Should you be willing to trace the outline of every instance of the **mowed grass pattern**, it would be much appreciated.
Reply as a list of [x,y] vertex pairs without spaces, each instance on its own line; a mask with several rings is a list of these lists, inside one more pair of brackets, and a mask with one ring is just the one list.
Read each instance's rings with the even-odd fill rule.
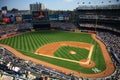
[[[0,44],[5,44],[10,46],[14,48],[23,54],[28,56],[33,57],[37,59],[45,61],[59,66],[67,68],[73,70],[84,73],[90,74],[94,73],[91,69],[87,68],[85,68],[81,66],[77,63],[75,63],[67,61],[45,57],[38,55],[34,54],[35,51],[42,46],[50,43],[64,41],[68,41],[83,42],[93,44],[95,45],[95,47],[93,51],[92,59],[95,63],[97,68],[103,71],[106,67],[105,66],[105,62],[100,48],[98,44],[95,40],[92,39],[91,35],[82,33],[63,32],[61,31],[40,31],[38,32],[32,32],[23,34],[16,36],[11,37],[1,40],[0,39]],[[65,57],[63,58],[70,58],[70,57],[71,56],[67,56],[66,54],[62,54],[62,58],[65,55]],[[58,50],[55,55],[59,57],[61,53],[58,51],[60,50]],[[70,47],[64,51],[63,49],[63,52],[70,51],[68,50],[73,48],[71,47]],[[77,58],[72,58],[72,56],[71,59],[78,60],[80,60]],[[80,58],[80,59],[84,58],[86,59],[87,56],[85,57],[86,56]],[[87,54],[84,50],[81,52],[85,52],[85,55],[87,55]],[[81,57],[83,54],[80,53]],[[65,48],[67,47],[62,47]],[[78,51],[79,53],[79,50]]]
[[[87,59],[89,52],[90,51],[82,48],[78,48],[70,46],[64,46],[62,47],[61,47],[57,50],[55,51],[54,55],[58,57],[69,59],[79,61],[82,59]],[[75,53],[76,54],[72,54],[69,52],[74,51]]]

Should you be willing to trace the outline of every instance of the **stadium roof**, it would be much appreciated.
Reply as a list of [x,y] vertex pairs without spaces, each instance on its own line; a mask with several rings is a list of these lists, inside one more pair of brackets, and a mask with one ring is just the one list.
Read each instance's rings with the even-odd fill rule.
[[98,9],[120,9],[120,4],[116,5],[94,5],[96,6],[90,5],[81,5],[75,9],[78,10],[85,10]]

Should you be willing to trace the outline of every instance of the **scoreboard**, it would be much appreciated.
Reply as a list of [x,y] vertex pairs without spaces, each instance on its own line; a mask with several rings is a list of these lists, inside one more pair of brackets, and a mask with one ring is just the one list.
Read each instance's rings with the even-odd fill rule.
[[47,12],[45,11],[33,11],[32,14],[32,18],[35,19],[40,19],[38,20],[42,19],[40,20],[46,20],[48,15],[47,16]]

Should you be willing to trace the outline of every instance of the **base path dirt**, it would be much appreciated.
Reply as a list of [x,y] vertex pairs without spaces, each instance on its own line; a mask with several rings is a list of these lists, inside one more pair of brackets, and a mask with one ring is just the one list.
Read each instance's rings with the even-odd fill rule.
[[[111,58],[109,54],[106,49],[106,47],[101,41],[97,39],[95,34],[92,34],[92,37],[99,43],[102,50],[103,55],[105,60],[106,65],[106,69],[103,71],[99,73],[93,74],[86,74],[78,72],[68,69],[54,65],[46,62],[35,59],[31,57],[26,56],[17,51],[13,48],[12,48],[9,46],[0,44],[0,46],[1,46],[7,49],[17,56],[25,60],[30,60],[38,64],[40,64],[44,66],[52,68],[65,73],[68,74],[72,72],[74,72],[75,75],[80,77],[83,76],[81,77],[94,78],[99,78],[108,76],[114,72],[115,68],[114,63],[113,63]],[[64,43],[63,45],[65,45]]]

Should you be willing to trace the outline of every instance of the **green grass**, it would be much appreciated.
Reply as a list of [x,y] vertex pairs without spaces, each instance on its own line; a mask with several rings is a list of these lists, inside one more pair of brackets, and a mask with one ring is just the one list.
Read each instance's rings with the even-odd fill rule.
[[[79,61],[82,59],[87,59],[89,52],[90,51],[82,48],[78,48],[69,46],[64,46],[62,47],[61,47],[57,50],[56,50],[54,54],[57,58],[58,57],[74,60]],[[70,54],[70,51],[73,51],[77,53],[75,54]]]
[[[106,66],[105,67],[105,62],[102,54],[101,49],[98,44],[94,39],[92,39],[91,35],[82,33],[73,33],[69,32],[55,31],[40,31],[38,32],[33,32],[27,33],[20,35],[8,38],[1,40],[0,39],[0,44],[6,44],[14,48],[23,54],[28,56],[33,57],[37,59],[51,63],[59,66],[63,67],[80,72],[89,74],[93,74],[94,72],[93,73],[92,69],[85,68],[76,63],[66,61],[55,59],[50,58],[41,56],[39,55],[34,54],[35,51],[42,46],[50,43],[64,41],[68,41],[83,42],[93,44],[95,45],[93,52],[92,59],[95,63],[96,65],[95,67],[102,71],[105,70]],[[63,47],[62,47],[55,52],[55,56],[66,58],[69,58],[75,60],[81,60],[82,58],[85,59],[88,57],[81,54],[84,54],[87,55],[88,54],[86,50],[84,51],[84,48],[83,50],[79,48],[80,49],[72,47],[65,46]],[[77,58],[75,56],[71,57],[68,57],[71,55],[66,54],[64,57],[63,53],[63,51],[65,55],[65,52],[69,51],[70,49],[72,50],[76,50],[78,52],[82,52],[84,53],[78,53],[80,54],[79,56],[81,55],[81,57]],[[64,50],[61,49],[66,49]],[[78,57],[78,54],[77,55]]]

